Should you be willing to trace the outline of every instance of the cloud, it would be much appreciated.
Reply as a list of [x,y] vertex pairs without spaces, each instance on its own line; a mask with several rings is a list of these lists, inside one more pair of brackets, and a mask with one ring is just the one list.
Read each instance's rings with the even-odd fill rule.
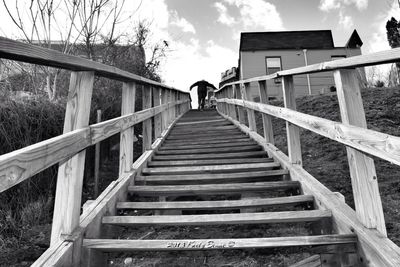
[[235,23],[235,19],[231,16],[229,15],[227,11],[227,7],[223,4],[219,2],[218,2],[213,5],[217,10],[219,14],[218,20],[217,21],[223,24],[230,26],[234,24]]
[[352,17],[348,15],[343,15],[345,14],[341,11],[340,10],[339,17],[339,25],[341,25],[344,29],[348,31],[354,28],[354,22]]
[[368,0],[320,0],[320,2],[319,9],[325,12],[330,12],[328,11],[337,10],[343,8],[347,6],[354,5],[359,10],[365,10],[368,6]]
[[183,32],[187,32],[195,34],[196,32],[196,31],[193,25],[188,21],[185,18],[181,18],[179,17],[177,12],[175,11],[171,11],[170,16],[171,14],[171,25],[174,25],[181,29]]
[[223,2],[232,6],[236,6],[239,10],[240,14],[239,22],[244,26],[244,30],[280,30],[284,29],[282,20],[279,13],[274,5],[268,2],[261,0],[254,0],[250,1],[246,0],[223,0]]

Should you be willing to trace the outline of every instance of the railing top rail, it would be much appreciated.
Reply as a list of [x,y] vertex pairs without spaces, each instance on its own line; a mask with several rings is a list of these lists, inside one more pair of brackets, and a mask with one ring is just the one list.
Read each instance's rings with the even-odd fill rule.
[[397,48],[389,50],[363,55],[355,56],[339,60],[329,61],[311,65],[285,70],[280,71],[271,75],[266,75],[243,80],[228,83],[221,87],[217,92],[229,86],[237,84],[241,84],[260,81],[264,81],[286,76],[294,75],[309,74],[313,73],[331,71],[339,69],[348,68],[354,68],[370,66],[388,63],[392,63],[400,61],[400,48]]
[[13,40],[0,36],[0,58],[47,66],[64,69],[75,71],[94,71],[99,76],[126,82],[135,82],[147,84],[177,91],[184,93],[190,93],[188,92],[171,87],[140,76],[114,67],[76,56],[64,54],[58,51],[49,49],[34,45]]

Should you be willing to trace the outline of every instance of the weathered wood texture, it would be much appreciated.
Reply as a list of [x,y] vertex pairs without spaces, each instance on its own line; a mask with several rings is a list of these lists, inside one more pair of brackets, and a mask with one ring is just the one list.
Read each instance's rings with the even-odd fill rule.
[[[152,139],[152,119],[150,118],[144,121],[143,122],[143,131],[142,135],[143,141],[143,151],[151,149]],[[152,91],[150,87],[144,85],[143,90],[142,98],[143,102],[143,109],[147,109],[152,107]]]
[[[290,161],[294,164],[302,164],[301,144],[300,139],[300,131],[299,127],[287,121],[286,122],[287,141],[288,147],[288,154]],[[288,76],[283,78],[282,85],[284,102],[285,108],[296,110],[296,104],[295,91],[293,79],[293,76]]]
[[[291,163],[288,157],[272,144],[266,143],[264,138],[258,134],[251,131],[245,126],[236,121],[231,120],[231,122],[238,126],[243,132],[247,134],[273,156],[276,161],[279,162],[290,171],[291,179],[301,182],[304,193],[313,195],[315,199],[315,205],[322,209],[327,209],[332,211],[332,221],[335,231],[342,234],[349,234],[353,233],[357,235],[358,241],[358,249],[361,256],[362,260],[372,266],[400,266],[400,248],[389,239],[377,230],[366,228],[358,219],[354,210],[345,203],[335,194],[323,185],[299,165]],[[227,119],[229,119],[227,116],[221,115]]]
[[[266,142],[273,144],[274,144],[274,134],[273,130],[272,119],[270,115],[262,113],[263,124],[263,128],[264,136],[266,140]],[[267,85],[266,81],[260,81],[258,84],[259,91],[260,97],[260,102],[266,104],[268,103],[268,98]]]
[[[122,174],[131,170],[131,166],[133,162],[133,157],[134,131],[134,127],[132,126],[120,132],[120,146],[119,169],[119,176],[123,175]],[[132,83],[123,83],[122,93],[122,97],[121,116],[125,115],[130,114],[135,112],[136,84]]]
[[[125,82],[137,82],[157,86],[168,89],[179,91],[179,90],[154,81],[117,68],[94,61],[75,56],[69,55],[53,50],[30,44],[20,42],[6,38],[0,36],[0,58],[2,58],[47,66],[75,71],[94,71],[96,75]],[[183,93],[187,94],[187,92],[181,91]]]
[[[367,228],[377,228],[383,235],[387,234],[379,189],[378,184],[377,176],[373,159],[363,153],[352,148],[347,148],[348,159],[352,184],[356,213],[360,220]],[[353,125],[363,128],[367,128],[367,124],[365,116],[357,74],[355,69],[339,70],[334,72],[334,74],[342,121],[343,124]]]
[[283,237],[257,238],[220,239],[196,239],[192,240],[188,239],[178,240],[105,240],[107,239],[98,240],[84,239],[83,246],[90,248],[108,252],[119,251],[138,251],[142,250],[147,251],[195,250],[230,249],[269,248],[299,246],[311,246],[331,244],[338,244],[355,243],[357,238],[353,235],[326,235],[322,236],[305,236]]
[[[85,161],[85,150],[77,154],[59,166],[56,191],[53,219],[51,238],[51,245],[55,244],[65,236],[71,235],[79,223],[79,217],[81,205],[81,199],[83,180],[83,176]],[[87,126],[89,122],[90,107],[94,78],[94,72],[72,72],[69,86],[68,99],[65,116],[63,133],[67,133],[74,130],[82,128]]]
[[[249,128],[253,131],[257,131],[256,123],[255,118],[255,113],[253,109],[246,108],[248,120]],[[243,99],[249,101],[253,101],[253,99],[251,99],[251,88],[249,83],[245,83],[242,87],[242,93]]]
[[[158,114],[154,116],[154,130],[155,138],[157,138],[161,137],[162,131],[162,121],[161,114]],[[153,99],[154,107],[162,105],[161,104],[161,91],[159,88],[155,87],[153,87]]]

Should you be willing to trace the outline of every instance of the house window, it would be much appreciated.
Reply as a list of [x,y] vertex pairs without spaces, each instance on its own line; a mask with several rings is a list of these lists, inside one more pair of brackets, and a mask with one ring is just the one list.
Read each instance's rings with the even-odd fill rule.
[[[282,67],[281,61],[281,57],[266,57],[266,74],[269,75],[273,74],[279,71],[281,71]],[[275,79],[275,83],[281,83],[281,79]]]
[[344,55],[332,55],[331,58],[332,61],[340,59],[343,59],[347,57]]

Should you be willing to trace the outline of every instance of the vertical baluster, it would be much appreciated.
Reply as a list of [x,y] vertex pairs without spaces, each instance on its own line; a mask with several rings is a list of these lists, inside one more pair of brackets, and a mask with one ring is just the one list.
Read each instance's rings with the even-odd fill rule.
[[[162,113],[161,119],[162,117],[162,131],[164,131],[168,126],[168,109],[164,110]],[[161,92],[161,100],[163,105],[168,103],[168,96],[167,91],[164,87]]]
[[[161,137],[162,129],[162,116],[160,112],[159,114],[155,115],[154,120],[154,126],[155,138],[159,138]],[[154,107],[162,105],[161,104],[161,98],[160,89],[156,87],[153,87],[153,97]]]
[[[377,177],[373,159],[363,153],[352,148],[347,147],[347,152],[353,191],[355,206],[357,215],[361,222],[368,228],[375,228],[384,235],[387,236],[381,200],[379,192]],[[357,77],[357,71],[353,69],[334,71],[334,75],[342,120],[344,124],[352,125],[360,127],[367,128],[367,124],[359,85]]]
[[[234,104],[229,104],[229,115],[232,119],[237,120],[236,109]],[[233,86],[229,86],[227,89],[227,98],[229,99],[233,99],[234,97],[234,88]]]
[[[237,106],[238,115],[239,121],[241,124],[245,124],[245,117],[244,108],[240,106]],[[240,88],[240,84],[235,84],[234,86],[235,94],[235,98],[238,99],[242,99],[242,96]]]
[[[291,163],[298,164],[302,165],[301,142],[300,144],[300,131],[299,127],[289,122],[286,122],[287,137],[288,149],[288,155]],[[285,76],[282,81],[283,92],[284,102],[285,107],[289,109],[296,110],[296,105],[295,92],[293,80],[293,76]]]
[[[265,138],[267,143],[275,144],[274,143],[274,136],[273,131],[272,118],[270,115],[262,113],[263,126],[264,136]],[[268,104],[267,84],[266,81],[259,81],[258,84],[259,88],[260,100],[261,103]]]
[[[65,162],[59,165],[53,219],[51,238],[50,244],[53,245],[63,238],[68,238],[79,224],[79,220],[81,205],[81,200],[83,180],[85,160],[85,149]],[[94,72],[72,72],[70,80],[67,105],[66,109],[63,134],[65,133],[88,126],[94,78]]]
[[[251,131],[257,131],[256,127],[255,114],[254,110],[247,108],[246,108],[248,119],[249,127]],[[249,101],[253,101],[253,99],[251,97],[251,90],[250,83],[245,83],[243,87],[242,85],[242,95],[243,99]]]
[[[143,152],[147,150],[151,149],[152,139],[152,122],[151,118],[146,120],[145,120],[142,125],[143,125],[143,135],[142,133],[143,139]],[[142,96],[143,106],[143,110],[146,109],[151,108],[152,104],[152,92],[151,88],[147,86],[143,86],[143,92]]]

